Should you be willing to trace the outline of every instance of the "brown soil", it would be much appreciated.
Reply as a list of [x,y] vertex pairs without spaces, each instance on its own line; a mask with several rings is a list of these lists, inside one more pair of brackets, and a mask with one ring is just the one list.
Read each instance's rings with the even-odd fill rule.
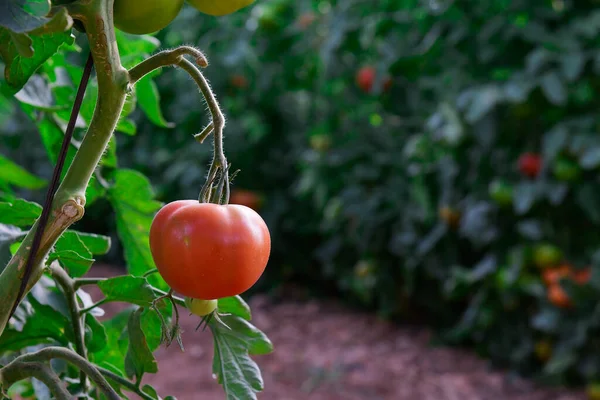
[[[491,400],[501,399],[522,400],[582,400],[586,398],[581,392],[539,387],[530,381],[508,377],[505,373],[491,370],[486,362],[465,350],[429,346],[431,334],[425,327],[402,327],[383,321],[372,315],[356,312],[330,301],[301,300],[290,294],[291,299],[284,302],[278,302],[267,296],[254,296],[249,302],[252,308],[254,324],[266,333],[274,343],[275,351],[272,355],[255,357],[262,371],[266,390],[257,395],[260,400]],[[160,373],[146,377],[145,382],[153,385],[162,396],[172,395],[181,400],[225,400],[224,392],[211,375],[212,344],[209,332],[194,331],[199,319],[184,312],[181,321],[186,352],[182,353],[175,345],[157,350]],[[89,276],[104,276],[116,274],[118,270],[107,267],[96,267]],[[117,304],[108,304],[105,309],[109,315],[116,310]],[[90,290],[93,297],[98,299],[98,291]]]

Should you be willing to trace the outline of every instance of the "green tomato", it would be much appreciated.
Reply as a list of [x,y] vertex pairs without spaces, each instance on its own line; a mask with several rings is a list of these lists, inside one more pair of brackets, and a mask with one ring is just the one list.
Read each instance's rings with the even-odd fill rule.
[[567,159],[562,158],[562,159],[557,160],[553,167],[553,172],[556,179],[560,181],[571,182],[577,179],[581,175],[581,170],[578,164],[574,161]]
[[533,251],[533,261],[535,265],[539,268],[545,268],[553,266],[558,264],[563,258],[563,254],[561,250],[555,246],[548,244],[542,244],[535,247]]
[[114,24],[121,31],[132,34],[149,34],[161,30],[171,23],[179,13],[183,5],[183,0],[146,0],[142,1],[136,0],[114,0]]
[[255,1],[253,0],[186,0],[190,5],[198,10],[203,13],[214,16],[221,16],[225,15],[230,14],[251,4]]
[[512,204],[513,198],[513,190],[512,186],[505,182],[501,181],[493,181],[489,186],[489,195],[498,205],[503,206],[507,206]]
[[207,300],[197,299],[186,297],[185,302],[186,306],[192,314],[203,317],[211,313],[217,309],[218,301],[216,300]]

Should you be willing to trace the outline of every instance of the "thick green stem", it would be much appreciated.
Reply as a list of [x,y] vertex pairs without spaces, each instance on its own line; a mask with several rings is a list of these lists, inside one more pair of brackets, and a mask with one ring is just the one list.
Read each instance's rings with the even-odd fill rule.
[[[85,137],[70,166],[55,196],[50,217],[34,265],[27,289],[28,292],[42,275],[45,257],[63,232],[72,224],[83,216],[85,201],[85,191],[92,175],[98,164],[114,130],[124,104],[129,80],[127,71],[122,67],[114,33],[112,14],[113,0],[83,0],[69,5],[69,12],[73,17],[82,21],[85,27],[94,61],[98,83],[98,98],[93,117]],[[0,336],[8,323],[8,317],[18,294],[24,267],[37,225],[37,222],[26,236],[21,246],[0,275]]]
[[70,400],[74,397],[69,393],[60,379],[49,366],[39,362],[32,362],[14,361],[0,369],[0,387],[7,389],[18,381],[31,377],[38,379],[45,384],[53,395],[58,400]]

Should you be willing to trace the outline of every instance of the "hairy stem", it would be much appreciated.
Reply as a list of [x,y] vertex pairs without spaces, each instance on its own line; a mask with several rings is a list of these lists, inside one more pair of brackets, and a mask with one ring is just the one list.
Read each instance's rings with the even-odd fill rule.
[[0,369],[0,387],[7,389],[18,381],[31,377],[38,379],[45,384],[53,395],[58,400],[70,400],[74,397],[68,392],[63,383],[50,367],[40,362],[32,362],[14,361]]
[[[70,278],[64,269],[59,266],[56,261],[49,266],[53,277],[62,289],[66,297],[71,316],[71,322],[73,326],[75,341],[75,347],[78,354],[87,360],[87,349],[85,345],[84,327],[82,319],[80,315],[80,309],[77,298],[76,291],[74,287],[74,280]],[[87,385],[85,372],[82,370],[80,373],[80,381],[81,387],[85,390]]]
[[85,372],[109,400],[120,400],[119,396],[110,385],[96,367],[87,360],[76,353],[66,348],[51,346],[35,352],[22,355],[16,358],[13,362],[45,362],[50,361],[53,359],[62,359],[73,365],[82,371]]
[[[93,117],[87,132],[55,196],[47,227],[43,234],[37,257],[34,261],[26,292],[39,280],[43,271],[45,258],[52,247],[64,231],[83,216],[85,201],[85,191],[92,175],[98,164],[114,130],[124,104],[129,79],[128,74],[121,64],[115,37],[112,18],[113,0],[84,0],[68,4],[70,15],[84,23],[94,61],[98,83],[98,98]],[[37,222],[26,236],[21,246],[0,275],[0,336],[6,327],[12,307],[17,297],[27,256],[32,244]]]

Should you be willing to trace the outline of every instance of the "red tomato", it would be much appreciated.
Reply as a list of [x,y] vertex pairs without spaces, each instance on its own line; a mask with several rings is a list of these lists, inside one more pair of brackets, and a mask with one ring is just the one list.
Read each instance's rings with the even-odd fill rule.
[[[367,66],[360,68],[356,75],[356,82],[359,88],[366,93],[370,93],[372,89],[373,83],[375,81],[376,73],[376,69],[371,66]],[[388,76],[383,83],[383,87],[384,91],[388,90],[391,87],[392,81]]]
[[195,200],[180,200],[168,204],[161,209],[154,218],[150,231],[150,246],[153,257],[159,272],[172,289],[188,297],[207,300],[216,299],[237,295],[251,288],[263,273],[269,259],[271,244],[270,234],[265,222],[253,209],[240,205],[220,205],[209,203],[201,203]]
[[568,308],[572,306],[571,300],[565,290],[557,282],[548,287],[547,296],[549,301],[555,306],[559,308]]
[[519,157],[518,164],[519,171],[525,176],[532,178],[538,177],[542,167],[542,159],[539,154],[528,152],[530,153],[524,153]]

